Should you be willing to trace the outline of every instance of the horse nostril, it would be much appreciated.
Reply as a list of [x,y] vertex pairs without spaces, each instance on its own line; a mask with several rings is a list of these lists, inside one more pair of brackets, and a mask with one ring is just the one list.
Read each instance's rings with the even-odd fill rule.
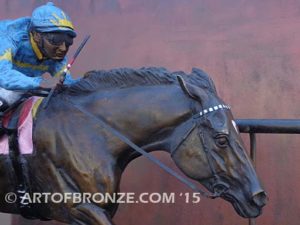
[[262,207],[265,205],[266,205],[266,204],[268,200],[268,198],[265,192],[264,191],[260,191],[262,192],[259,192],[253,195],[252,198],[253,201],[257,206]]

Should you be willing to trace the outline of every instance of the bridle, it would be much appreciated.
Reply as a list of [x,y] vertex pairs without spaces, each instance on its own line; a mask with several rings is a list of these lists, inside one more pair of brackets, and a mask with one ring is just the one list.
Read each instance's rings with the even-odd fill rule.
[[[188,131],[183,137],[175,148],[171,150],[171,155],[173,155],[181,145],[189,136],[196,127],[198,128],[198,135],[203,147],[212,176],[211,175],[210,179],[213,179],[213,186],[212,184],[213,193],[209,193],[205,191],[200,191],[204,192],[203,196],[213,199],[219,197],[228,191],[230,187],[227,183],[223,182],[220,177],[216,171],[212,158],[211,151],[206,144],[205,138],[203,133],[201,129],[197,127],[199,127],[202,119],[206,120],[206,115],[212,112],[220,110],[230,110],[230,106],[222,104],[221,104],[203,109],[199,112],[198,113],[194,113],[192,117],[193,122],[192,129],[188,130]],[[195,111],[195,109],[193,106],[193,111]]]
[[[202,100],[199,101],[199,96],[192,94],[186,84],[183,78],[179,75],[177,75],[177,79],[179,83],[182,90],[189,99],[193,99],[192,103],[193,121],[194,123],[193,128],[188,134],[183,136],[185,138],[175,147],[177,148],[173,149],[171,154],[174,154],[178,148],[196,127],[198,128],[198,135],[203,147],[212,176],[206,179],[213,179],[212,189],[214,193],[206,193],[208,198],[216,198],[221,196],[228,191],[230,187],[227,183],[223,182],[218,174],[214,165],[210,148],[206,144],[205,138],[203,132],[199,127],[201,127],[201,121],[202,119],[206,120],[206,117],[209,113],[220,110],[231,110],[230,106],[223,104],[217,104],[213,106],[206,108],[203,107]],[[200,103],[201,109],[199,113],[196,108],[196,102]],[[211,89],[215,90],[214,88]]]
[[[212,193],[200,189],[193,183],[177,173],[168,167],[152,155],[147,152],[135,144],[120,132],[111,126],[106,122],[100,118],[96,117],[95,115],[90,112],[86,110],[81,106],[75,103],[69,99],[65,99],[65,102],[77,109],[79,111],[92,119],[100,125],[129,146],[136,151],[157,165],[165,171],[176,178],[189,187],[194,191],[200,193],[202,196],[213,199],[219,197],[227,191],[229,187],[226,183],[222,182],[215,169],[212,162],[211,154],[205,144],[205,140],[200,130],[199,135],[204,147],[204,151],[205,151],[210,169],[212,173],[212,177],[213,177],[215,181],[212,187],[214,192]],[[172,152],[176,151],[181,144],[191,133],[197,125],[197,121],[203,117],[208,113],[214,111],[224,109],[229,109],[229,106],[223,105],[219,105],[218,108],[213,107],[203,110],[197,114],[192,117],[193,122],[192,126],[183,137],[184,137],[178,144]]]
[[207,145],[205,139],[204,134],[200,128],[201,119],[207,120],[206,119],[206,115],[209,113],[220,110],[230,110],[230,106],[222,104],[220,104],[212,107],[210,107],[206,109],[204,109],[197,114],[193,116],[193,120],[194,119],[198,129],[198,135],[202,143],[203,149],[205,153],[210,170],[214,181],[213,182],[212,188],[214,192],[213,191],[213,196],[215,197],[219,197],[224,194],[228,191],[230,187],[227,183],[223,182],[218,174],[214,165],[210,148]]

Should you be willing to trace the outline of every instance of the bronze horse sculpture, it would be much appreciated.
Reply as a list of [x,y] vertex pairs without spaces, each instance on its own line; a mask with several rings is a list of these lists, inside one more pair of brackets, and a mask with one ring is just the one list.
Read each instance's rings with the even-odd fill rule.
[[[186,176],[200,182],[212,193],[219,193],[220,197],[230,202],[241,217],[259,217],[266,202],[266,195],[258,179],[255,171],[245,151],[229,107],[218,97],[213,83],[209,76],[199,69],[195,69],[188,75],[182,72],[170,72],[163,68],[150,68],[132,69],[124,68],[105,71],[94,71],[87,73],[83,79],[52,97],[46,109],[39,108],[34,125],[34,139],[35,150],[34,154],[24,156],[29,165],[27,169],[30,179],[30,189],[32,193],[117,193],[123,171],[130,161],[142,155],[134,150],[98,123],[96,118],[111,126],[146,151],[164,150],[169,152],[175,163]],[[75,225],[113,225],[112,218],[117,209],[117,204],[113,202],[96,203],[92,202],[75,203],[70,200],[60,204],[49,202],[45,204],[33,204],[33,208],[39,218],[59,221]],[[15,214],[21,213],[17,205],[4,202],[5,195],[16,188],[16,174],[12,171],[9,157],[1,156],[0,166],[1,176],[0,211]]]

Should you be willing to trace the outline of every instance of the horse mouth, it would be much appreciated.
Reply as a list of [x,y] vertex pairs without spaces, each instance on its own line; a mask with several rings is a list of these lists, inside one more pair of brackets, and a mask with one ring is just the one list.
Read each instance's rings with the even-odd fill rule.
[[228,201],[232,204],[235,210],[241,217],[248,218],[255,218],[262,214],[262,207],[258,207],[253,205],[248,206],[250,205],[246,203],[243,203],[240,201],[234,196],[230,194],[225,194],[221,197]]

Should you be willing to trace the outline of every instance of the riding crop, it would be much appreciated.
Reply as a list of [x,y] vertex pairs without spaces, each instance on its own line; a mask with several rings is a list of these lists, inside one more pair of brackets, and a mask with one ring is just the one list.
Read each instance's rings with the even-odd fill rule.
[[51,90],[49,94],[46,98],[43,107],[45,109],[47,107],[49,102],[51,98],[54,93],[54,92],[58,86],[63,84],[65,80],[67,72],[68,72],[75,61],[77,57],[89,39],[90,37],[90,35],[87,35],[78,48],[75,53],[73,57],[61,74],[60,77],[59,83],[54,87]]

